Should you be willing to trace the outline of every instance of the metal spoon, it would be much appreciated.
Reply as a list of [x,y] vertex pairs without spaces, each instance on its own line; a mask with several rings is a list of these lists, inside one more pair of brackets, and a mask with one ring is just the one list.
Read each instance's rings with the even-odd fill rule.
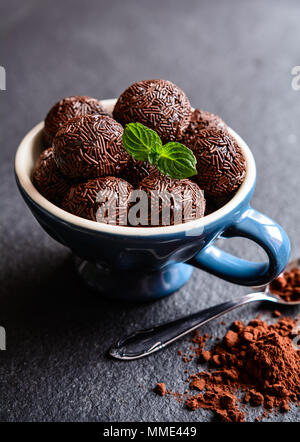
[[[180,338],[210,321],[223,315],[228,312],[246,304],[259,301],[268,301],[282,305],[299,305],[300,301],[286,302],[278,296],[270,292],[268,284],[263,291],[250,294],[243,296],[236,300],[228,301],[179,319],[144,330],[139,330],[119,340],[109,349],[109,353],[112,357],[123,360],[132,360],[144,357],[161,349]],[[300,259],[289,263],[285,270],[300,266]]]

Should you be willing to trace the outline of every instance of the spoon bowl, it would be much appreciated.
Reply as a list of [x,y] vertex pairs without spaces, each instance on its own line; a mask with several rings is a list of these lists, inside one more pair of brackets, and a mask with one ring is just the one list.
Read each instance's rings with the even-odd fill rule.
[[[284,300],[277,294],[273,294],[270,290],[269,284],[264,287],[264,290],[257,292],[245,295],[235,300],[228,301],[176,320],[143,330],[139,330],[125,337],[118,340],[109,350],[109,355],[117,359],[126,360],[134,360],[144,357],[161,349],[180,338],[212,320],[217,318],[243,305],[260,301],[266,301],[285,306],[295,306],[300,304],[300,300],[296,301],[288,302]],[[300,259],[296,259],[288,263],[285,271],[296,267],[300,268]]]

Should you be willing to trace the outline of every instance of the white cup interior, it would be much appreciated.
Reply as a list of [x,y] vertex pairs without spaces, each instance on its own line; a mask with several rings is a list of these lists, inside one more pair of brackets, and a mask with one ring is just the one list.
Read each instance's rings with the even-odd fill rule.
[[[99,223],[76,216],[69,213],[54,205],[39,193],[33,184],[31,178],[34,167],[41,152],[41,138],[44,122],[41,122],[31,129],[23,139],[18,147],[15,159],[15,168],[16,174],[21,185],[24,190],[30,197],[34,201],[43,208],[57,217],[76,226],[96,231],[119,235],[134,236],[172,235],[180,232],[184,232],[186,236],[195,235],[197,231],[201,232],[205,226],[216,221],[227,214],[240,204],[254,184],[256,176],[256,170],[254,158],[248,146],[240,136],[229,127],[230,134],[234,137],[242,150],[246,160],[246,175],[244,181],[232,199],[222,207],[214,212],[202,218],[198,219],[182,224],[160,227],[141,227],[117,226],[103,223]],[[101,100],[107,110],[111,112],[117,99]]]

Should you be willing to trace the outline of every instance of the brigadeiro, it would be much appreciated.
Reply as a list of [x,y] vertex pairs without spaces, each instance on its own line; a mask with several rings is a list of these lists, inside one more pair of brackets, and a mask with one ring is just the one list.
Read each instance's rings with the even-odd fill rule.
[[134,188],[137,188],[138,186],[141,181],[152,173],[156,171],[157,171],[156,167],[145,161],[138,161],[136,160],[132,157],[131,156],[126,167],[123,171],[121,177],[123,178],[131,184],[132,184]]
[[53,143],[55,150],[55,156],[57,164],[62,173],[71,178],[84,178],[89,179],[104,176],[118,176],[127,164],[129,159],[129,155],[122,145],[122,138],[123,130],[122,126],[111,117],[99,115],[86,115],[71,119],[58,131],[54,139]]
[[57,166],[54,157],[54,150],[52,146],[42,152],[39,158],[33,173],[33,182],[38,191],[46,198],[53,203],[60,206],[63,199],[70,188],[70,185],[65,177],[62,175]]
[[45,145],[48,146],[52,144],[53,139],[60,128],[69,120],[75,117],[90,114],[94,114],[109,115],[99,100],[86,96],[70,96],[59,101],[51,108],[46,117],[43,135]]
[[75,215],[91,220],[110,224],[127,225],[127,215],[129,204],[128,199],[133,188],[129,183],[122,179],[112,176],[89,180],[71,187],[63,202],[63,209]]
[[156,80],[147,80],[134,83],[122,93],[117,102],[113,111],[113,117],[123,125],[133,122],[138,122],[156,131],[163,141],[166,142],[181,139],[184,132],[189,125],[192,112],[189,100],[184,92],[177,86],[169,81],[158,79]]
[[164,175],[159,172],[156,172],[143,179],[138,189],[146,191],[148,198],[148,217],[148,226],[161,225],[159,226],[185,223],[203,217],[205,212],[205,200],[203,192],[196,183],[188,179],[173,179],[168,176]]
[[222,129],[227,132],[227,126],[225,122],[218,116],[212,113],[199,109],[195,109],[192,114],[189,126],[187,128],[184,134],[182,142],[188,147],[192,144],[199,133],[202,130],[213,128],[218,129]]
[[194,140],[188,147],[192,150],[197,160],[197,175],[196,180],[200,188],[208,195],[215,197],[222,197],[228,195],[237,190],[240,185],[243,181],[245,177],[246,167],[246,162],[241,150],[234,139],[226,132],[220,129],[207,129],[199,132],[198,136]]

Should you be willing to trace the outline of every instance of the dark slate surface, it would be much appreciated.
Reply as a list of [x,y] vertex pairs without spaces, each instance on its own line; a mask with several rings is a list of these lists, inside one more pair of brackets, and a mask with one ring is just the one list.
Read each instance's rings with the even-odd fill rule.
[[[172,398],[161,399],[150,391],[157,381],[165,381],[172,390],[183,390],[184,369],[196,370],[195,362],[185,365],[176,353],[179,348],[186,348],[188,344],[183,341],[147,359],[129,363],[107,360],[105,350],[117,337],[134,329],[170,319],[245,293],[246,289],[226,283],[197,270],[188,284],[176,294],[159,302],[143,305],[129,305],[103,300],[79,283],[73,269],[69,251],[49,238],[29,212],[18,193],[13,177],[13,161],[16,148],[23,135],[44,116],[58,98],[73,94],[86,94],[102,98],[116,97],[133,81],[149,78],[167,78],[180,85],[190,97],[193,104],[221,115],[250,145],[257,161],[258,179],[252,205],[275,219],[287,230],[292,241],[293,257],[300,256],[299,217],[299,187],[300,93],[291,89],[291,67],[299,65],[300,9],[298,1],[174,1],[65,1],[0,1],[1,63],[7,69],[7,92],[0,92],[1,150],[0,172],[1,180],[1,247],[0,262],[1,280],[0,323],[7,330],[7,350],[0,352],[0,417],[2,421],[200,421],[213,419],[209,412],[189,412]],[[240,256],[254,259],[262,254],[245,240],[229,240],[224,247]],[[263,310],[270,319],[268,308],[248,307],[224,317],[227,324],[238,318],[246,321]],[[202,329],[206,332],[221,336],[226,327],[218,321]],[[271,419],[288,421],[300,419],[293,407],[290,412]],[[257,414],[250,412],[249,421]]]

